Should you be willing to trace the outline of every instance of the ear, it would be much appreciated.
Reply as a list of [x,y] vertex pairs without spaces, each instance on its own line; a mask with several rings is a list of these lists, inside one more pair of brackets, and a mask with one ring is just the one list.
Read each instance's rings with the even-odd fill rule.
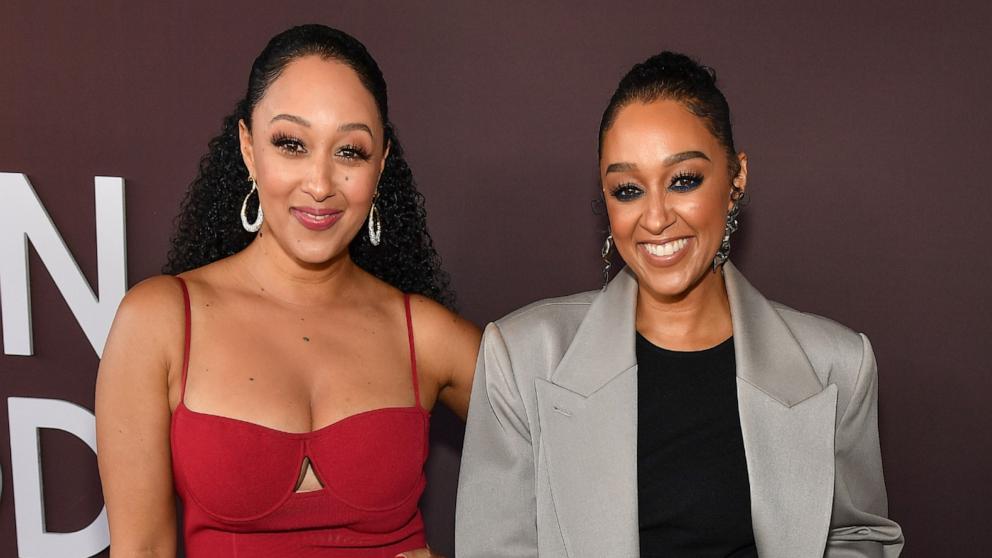
[[[747,186],[748,166],[747,156],[745,152],[738,152],[737,157],[740,169],[736,177],[732,178],[732,183],[736,189],[739,189],[742,193],[746,191]],[[733,200],[729,203],[728,208],[733,206]]]
[[391,146],[391,142],[387,142],[380,164],[380,168],[379,175],[381,178],[381,175],[384,170],[385,164],[389,154]]
[[252,138],[251,133],[243,119],[239,121],[239,133],[240,149],[244,163],[248,171],[249,177],[256,177],[254,162],[253,147],[251,142]]
[[377,179],[373,196],[373,200],[378,195],[379,182],[384,171],[385,164],[390,152],[391,142],[387,142],[382,158],[380,162],[380,166],[379,173]]

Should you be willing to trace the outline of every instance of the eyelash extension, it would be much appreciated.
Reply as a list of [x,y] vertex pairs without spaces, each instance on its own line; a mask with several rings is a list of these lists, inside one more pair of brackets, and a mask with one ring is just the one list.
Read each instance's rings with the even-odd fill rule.
[[669,188],[674,191],[681,192],[686,192],[694,189],[700,186],[704,179],[703,175],[695,171],[685,170],[678,172],[674,177],[673,175]]
[[[689,192],[699,187],[702,183],[704,179],[703,175],[695,171],[683,170],[672,177],[669,189],[676,192]],[[631,182],[618,184],[610,190],[610,195],[621,202],[634,200],[643,194],[643,189],[639,186]]]
[[305,147],[302,141],[298,138],[281,132],[277,132],[272,137],[271,142],[273,145],[289,153],[295,154],[300,153],[305,151]]
[[639,197],[642,193],[642,189],[634,183],[630,182],[619,184],[610,190],[610,195],[619,201],[629,201]]
[[345,153],[350,152],[351,154],[343,156],[350,159],[357,159],[363,161],[367,161],[371,158],[371,154],[362,147],[354,144],[343,145],[339,150],[339,153]]

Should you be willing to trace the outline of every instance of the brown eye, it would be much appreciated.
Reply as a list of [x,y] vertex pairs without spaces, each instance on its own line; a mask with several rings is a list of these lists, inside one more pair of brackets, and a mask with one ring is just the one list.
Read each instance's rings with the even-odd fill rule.
[[272,140],[272,144],[282,151],[292,154],[300,154],[306,152],[306,148],[302,141],[294,137],[283,135],[276,135]]
[[354,145],[348,145],[341,147],[338,151],[338,155],[346,159],[366,161],[370,159],[371,155],[365,149],[360,146]]
[[673,177],[669,189],[676,192],[687,192],[693,190],[701,185],[703,181],[703,177],[701,174],[694,172],[682,172]]
[[622,202],[634,200],[643,194],[643,190],[635,184],[631,183],[624,183],[626,184],[621,184],[613,188],[610,193],[615,199]]

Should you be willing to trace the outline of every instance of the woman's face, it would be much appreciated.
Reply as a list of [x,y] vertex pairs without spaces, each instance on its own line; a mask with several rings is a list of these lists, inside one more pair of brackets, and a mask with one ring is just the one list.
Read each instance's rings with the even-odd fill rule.
[[[679,101],[659,100],[648,103],[635,102],[621,109],[603,139],[600,166],[601,180],[614,242],[621,256],[637,277],[641,287],[660,299],[677,299],[685,296],[711,272],[713,260],[724,236],[727,213],[732,205],[731,191],[732,178],[729,174],[726,150],[706,127],[702,119],[694,115]],[[733,182],[740,190],[746,187],[746,157],[740,153],[741,171]]]
[[[253,111],[251,130],[242,121],[240,131],[242,156],[249,172],[257,183],[264,220],[260,235],[269,235],[295,260],[304,264],[319,265],[347,252],[348,245],[363,225],[370,208],[388,149],[383,142],[383,126],[373,97],[363,85],[355,71],[338,61],[308,55],[292,61],[270,86]],[[246,182],[245,194],[250,187]]]

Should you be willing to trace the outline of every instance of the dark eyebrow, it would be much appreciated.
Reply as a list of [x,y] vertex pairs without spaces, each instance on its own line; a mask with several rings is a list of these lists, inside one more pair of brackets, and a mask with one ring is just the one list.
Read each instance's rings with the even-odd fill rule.
[[606,174],[614,172],[628,172],[636,170],[637,166],[632,163],[621,162],[623,163],[614,163],[609,165],[606,170]]
[[270,123],[279,120],[285,120],[296,123],[303,126],[307,127],[311,127],[311,124],[306,120],[301,117],[293,115],[282,113],[277,115],[271,119]]
[[356,130],[366,131],[374,140],[374,135],[372,131],[369,126],[363,123],[357,122],[343,124],[337,128],[339,132],[344,132]]
[[[668,167],[684,161],[696,158],[701,158],[710,161],[709,157],[700,151],[687,151],[675,154],[666,157],[663,161],[663,165]],[[606,170],[606,174],[614,172],[629,172],[637,170],[637,165],[633,163],[624,162],[610,164]]]
[[[355,130],[366,131],[374,140],[374,135],[370,127],[364,123],[356,122],[351,123],[345,123],[338,127],[338,132],[346,132]],[[273,122],[279,120],[286,120],[307,127],[311,127],[310,122],[301,117],[294,115],[282,113],[272,118],[270,122]]]
[[668,157],[663,161],[663,165],[667,167],[690,159],[699,158],[705,159],[707,161],[711,161],[702,151],[686,151],[680,153],[674,154]]

